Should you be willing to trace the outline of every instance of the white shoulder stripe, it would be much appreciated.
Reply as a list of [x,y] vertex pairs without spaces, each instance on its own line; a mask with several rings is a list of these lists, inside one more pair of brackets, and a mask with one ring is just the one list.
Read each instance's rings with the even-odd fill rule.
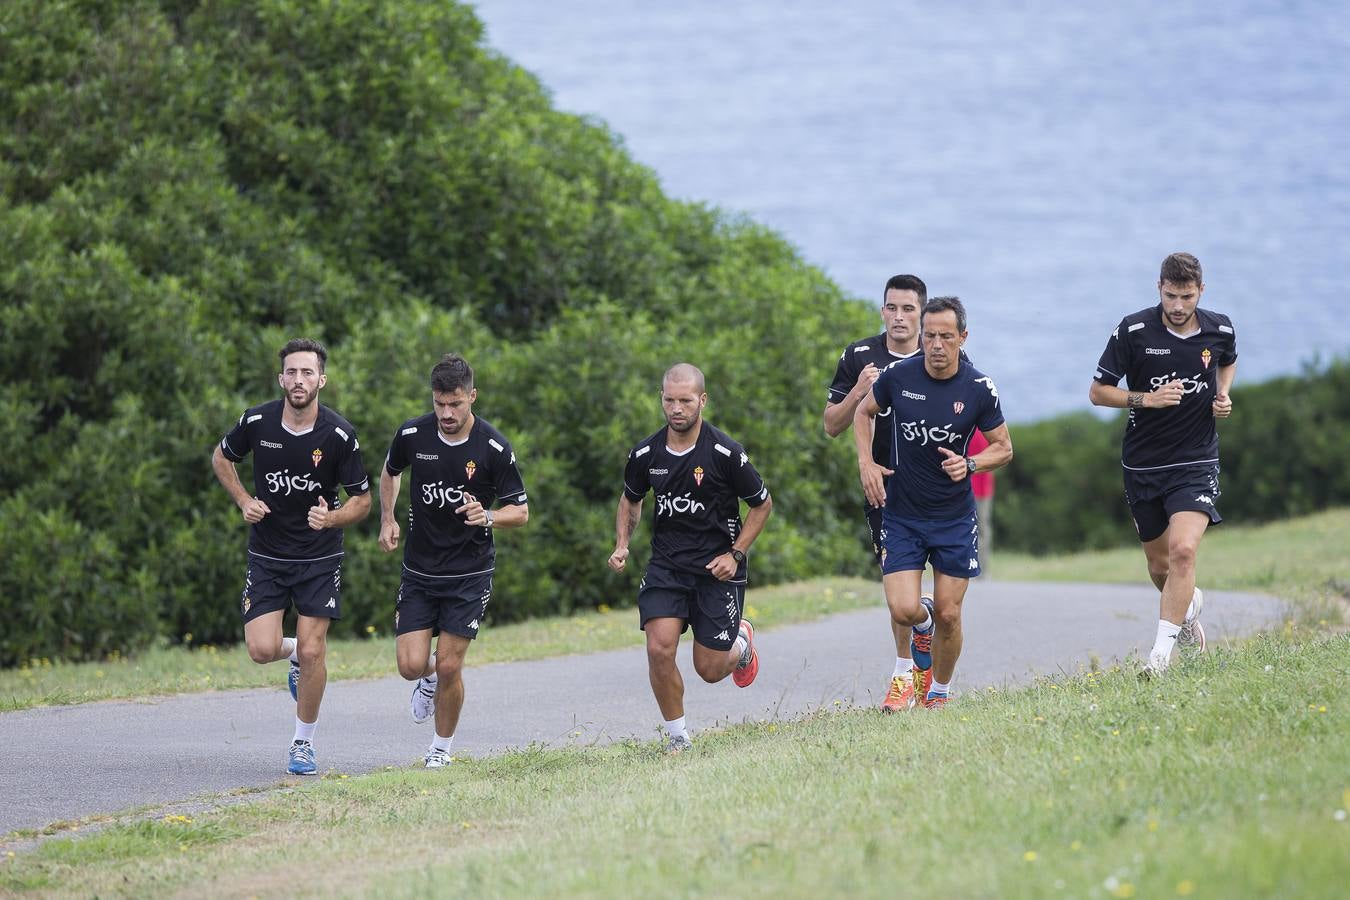
[[719,443],[714,443],[714,449],[719,452],[725,456],[730,457],[732,454],[731,450],[725,447]]
[[263,416],[260,414],[255,414],[248,417],[246,424],[250,424],[255,421],[260,420]]
[[643,446],[637,450],[634,454],[634,459],[639,458],[645,454],[650,450],[650,446]]
[[1127,329],[1127,332],[1132,332],[1136,331],[1145,327],[1145,323],[1140,322],[1132,325]]
[[337,434],[341,436],[344,441],[349,441],[350,437],[342,428],[334,426],[336,427],[334,429]]
[[1223,325],[1219,325],[1217,329],[1221,332],[1229,334],[1233,334],[1234,332],[1233,328],[1229,326]]
[[499,452],[504,452],[504,447],[498,442],[494,439],[490,438],[489,441],[490,446],[491,446]]
[[418,431],[417,427],[409,427],[401,430],[401,436],[405,436],[413,434]]

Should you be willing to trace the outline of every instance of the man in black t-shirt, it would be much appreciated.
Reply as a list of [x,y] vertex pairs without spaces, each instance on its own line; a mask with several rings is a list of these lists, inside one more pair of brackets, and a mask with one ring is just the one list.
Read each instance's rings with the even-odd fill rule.
[[[918,276],[903,274],[891,277],[884,286],[881,308],[883,332],[851,343],[842,352],[828,393],[823,415],[824,430],[829,437],[836,437],[851,427],[857,405],[867,394],[883,369],[892,363],[923,353],[919,338],[920,311],[927,299],[926,285]],[[928,670],[915,670],[910,650],[911,630],[891,619],[896,651],[895,667],[881,705],[882,711],[891,712],[911,708],[926,694]],[[872,458],[878,465],[889,465],[891,454],[890,410],[879,414],[872,440]],[[881,531],[882,509],[867,502],[864,497],[863,506],[877,563],[881,564]]]
[[[640,625],[646,636],[650,683],[664,720],[669,750],[678,752],[691,746],[683,708],[684,684],[675,659],[681,633],[692,627],[694,638],[693,659],[696,672],[708,683],[720,682],[730,673],[738,686],[747,687],[757,676],[758,662],[751,623],[743,618],[747,553],[763,528],[772,507],[771,496],[741,445],[700,416],[707,400],[702,372],[690,364],[677,364],[665,373],[660,394],[667,425],[638,444],[629,454],[616,516],[616,545],[607,563],[614,572],[624,570],[647,491],[653,491],[656,500],[651,557],[638,591]],[[742,500],[750,507],[743,525],[739,512]]]
[[[1227,418],[1233,409],[1230,391],[1235,377],[1237,356],[1235,333],[1229,317],[1198,307],[1204,287],[1200,262],[1189,253],[1173,253],[1163,261],[1158,285],[1160,304],[1127,315],[1114,330],[1099,361],[1089,396],[1093,405],[1130,409],[1121,453],[1126,497],[1146,557],[1149,575],[1161,593],[1158,629],[1145,671],[1157,675],[1168,667],[1174,646],[1204,648],[1205,636],[1198,619],[1203,606],[1203,594],[1196,585],[1196,556],[1207,527],[1223,520],[1217,511],[1219,462],[1216,418]],[[1128,388],[1117,386],[1124,377]]]
[[[247,568],[241,602],[246,642],[251,659],[260,664],[290,659],[289,688],[297,703],[295,733],[289,753],[288,772],[304,776],[317,773],[312,743],[326,682],[326,637],[331,620],[340,618],[343,529],[365,517],[370,507],[369,485],[355,429],[342,417],[316,400],[325,383],[326,349],[316,341],[296,338],[280,349],[282,370],[278,377],[285,398],[247,409],[214,450],[212,464],[215,474],[250,526]],[[253,453],[254,492],[246,491],[234,466]],[[283,615],[293,602],[298,614],[296,637],[282,636]],[[349,500],[342,504],[336,488],[343,486]]]
[[[854,437],[862,486],[869,503],[883,507],[881,532],[883,587],[894,622],[913,629],[912,653],[916,670],[931,669],[922,705],[929,708],[945,705],[962,644],[961,609],[970,579],[979,575],[978,523],[969,475],[1003,467],[1012,457],[1012,445],[993,380],[973,367],[960,351],[968,336],[965,309],[957,297],[938,297],[926,301],[920,322],[924,354],[887,365],[854,413]],[[890,411],[891,457],[889,467],[876,463],[869,435],[881,411]],[[931,600],[921,594],[922,573],[931,562],[935,589]],[[990,443],[984,450],[970,455],[970,442],[977,428]]]
[[[494,529],[521,527],[528,521],[527,497],[511,445],[495,427],[472,412],[477,396],[472,367],[458,354],[446,354],[430,372],[433,411],[403,423],[393,437],[380,479],[381,525],[378,545],[388,553],[397,548],[401,534],[394,512],[404,471],[411,470],[408,540],[404,549],[403,572],[394,617],[398,669],[403,678],[416,681],[411,698],[412,718],[420,724],[435,715],[434,737],[424,759],[427,768],[447,766],[464,698],[462,667],[471,640],[476,637],[491,598],[495,562]],[[438,634],[437,650],[431,654],[431,638]]]

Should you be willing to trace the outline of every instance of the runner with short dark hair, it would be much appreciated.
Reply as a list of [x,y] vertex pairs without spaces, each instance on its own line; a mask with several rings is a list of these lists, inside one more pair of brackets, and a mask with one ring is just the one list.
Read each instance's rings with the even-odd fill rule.
[[[281,348],[278,381],[285,397],[246,410],[213,451],[212,469],[250,527],[247,570],[240,604],[249,656],[259,664],[290,659],[289,689],[297,704],[295,734],[289,751],[288,772],[299,775],[316,774],[313,740],[326,683],[326,638],[330,621],[340,617],[343,529],[365,517],[370,507],[369,484],[355,428],[344,418],[316,400],[326,382],[326,348],[312,339],[294,339]],[[246,491],[234,466],[253,453],[254,492]],[[283,615],[293,603],[298,613],[296,637],[283,637]],[[338,497],[339,484],[350,498],[344,505]]]
[[[1219,495],[1219,447],[1216,419],[1230,416],[1237,357],[1235,331],[1229,316],[1198,307],[1205,286],[1199,261],[1189,253],[1173,253],[1163,261],[1158,284],[1160,303],[1125,316],[1110,336],[1090,388],[1089,399],[1095,405],[1130,410],[1121,455],[1126,500],[1143,547],[1151,580],[1161,592],[1159,624],[1145,671],[1157,675],[1167,669],[1174,647],[1205,648],[1205,631],[1198,620],[1203,608],[1203,593],[1196,585],[1196,559],[1200,542],[1209,526],[1223,521],[1216,506]],[[1117,386],[1123,377],[1128,388]]]
[[[394,617],[398,669],[403,678],[416,681],[411,698],[411,715],[417,724],[435,716],[434,736],[423,760],[428,769],[448,765],[464,697],[462,667],[470,642],[478,634],[491,598],[495,558],[494,529],[521,527],[528,521],[527,497],[511,444],[492,424],[472,413],[477,396],[472,367],[458,354],[446,354],[429,374],[433,411],[403,423],[394,435],[380,478],[381,524],[378,545],[388,553],[397,548],[401,534],[395,512],[403,472],[411,470],[409,530]],[[438,634],[437,650],[431,653],[431,640]]]

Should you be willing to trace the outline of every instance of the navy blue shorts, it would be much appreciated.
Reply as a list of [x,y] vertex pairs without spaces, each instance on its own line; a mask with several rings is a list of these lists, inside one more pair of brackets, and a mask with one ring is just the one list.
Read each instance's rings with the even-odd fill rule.
[[975,513],[952,520],[926,520],[902,518],[884,509],[881,537],[883,555],[882,562],[883,575],[902,571],[923,570],[930,561],[935,571],[949,576],[968,579],[980,575],[978,544],[978,522]]
[[293,603],[299,615],[336,620],[340,618],[341,589],[341,556],[315,562],[275,560],[249,555],[245,583],[241,598],[241,611],[244,623],[270,612],[287,609]]
[[439,578],[425,577],[404,570],[396,603],[394,618],[395,634],[399,635],[430,629],[434,635],[445,632],[469,639],[476,638],[492,593],[492,574]]
[[1217,463],[1141,472],[1123,470],[1125,497],[1141,541],[1146,542],[1156,539],[1166,531],[1172,515],[1181,511],[1202,512],[1209,516],[1211,524],[1223,522],[1215,504],[1221,494],[1218,481],[1219,469]]
[[650,562],[639,587],[638,601],[641,629],[650,619],[666,617],[682,619],[686,623],[681,633],[692,627],[695,641],[703,646],[720,650],[730,649],[737,636],[744,605],[744,584],[721,581],[710,575],[700,575],[669,569]]

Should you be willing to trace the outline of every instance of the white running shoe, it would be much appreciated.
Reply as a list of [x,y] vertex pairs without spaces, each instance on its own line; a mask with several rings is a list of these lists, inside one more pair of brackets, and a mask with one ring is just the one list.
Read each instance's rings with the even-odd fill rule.
[[448,750],[442,750],[433,748],[428,751],[424,758],[424,762],[425,768],[437,768],[449,766],[452,763],[453,759]]
[[1177,636],[1176,642],[1178,649],[1190,649],[1196,652],[1204,652],[1206,648],[1206,642],[1205,631],[1199,620],[1204,604],[1203,592],[1197,586],[1193,592],[1193,596],[1188,613]]
[[412,693],[410,703],[411,715],[414,722],[420,724],[431,718],[435,710],[434,702],[436,687],[435,683],[428,683],[425,678],[421,678],[416,683]]

